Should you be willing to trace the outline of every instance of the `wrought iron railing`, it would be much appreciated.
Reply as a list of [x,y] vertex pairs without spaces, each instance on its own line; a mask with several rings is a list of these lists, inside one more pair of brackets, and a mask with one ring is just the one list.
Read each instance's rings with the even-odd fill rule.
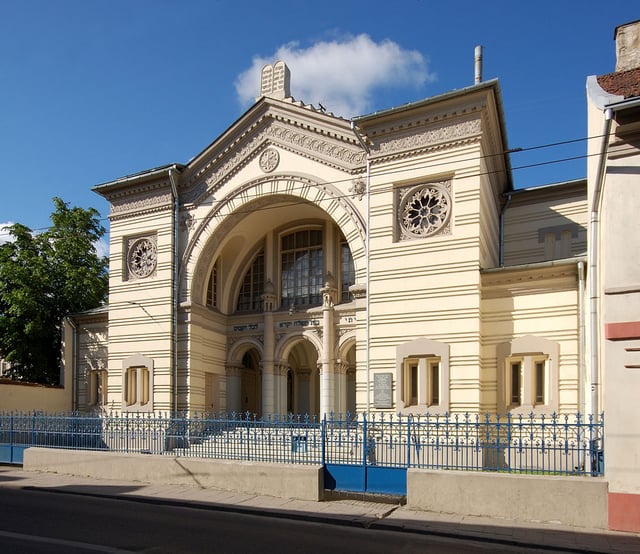
[[31,446],[182,456],[281,463],[362,465],[396,468],[418,468],[534,474],[573,475],[602,475],[604,471],[604,415],[583,417],[579,414],[512,416],[461,414],[407,416],[379,413],[354,417],[330,416],[321,421],[309,416],[297,416],[258,418],[251,414],[183,415],[176,417],[153,414],[82,415],[78,414],[0,413],[0,462],[22,463],[22,450]]

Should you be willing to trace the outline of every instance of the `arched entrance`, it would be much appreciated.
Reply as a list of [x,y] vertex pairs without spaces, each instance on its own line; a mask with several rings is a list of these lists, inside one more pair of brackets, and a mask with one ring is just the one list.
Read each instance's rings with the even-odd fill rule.
[[317,352],[313,345],[302,337],[289,351],[285,364],[288,368],[286,378],[286,387],[287,395],[286,402],[287,412],[300,415],[318,416],[320,407],[320,387]]
[[357,414],[356,387],[356,361],[355,344],[347,351],[346,361],[347,365],[346,370],[346,411],[351,417],[355,417]]
[[261,400],[262,384],[259,354],[256,349],[252,348],[243,355],[240,379],[240,406],[243,413],[248,413],[261,416]]

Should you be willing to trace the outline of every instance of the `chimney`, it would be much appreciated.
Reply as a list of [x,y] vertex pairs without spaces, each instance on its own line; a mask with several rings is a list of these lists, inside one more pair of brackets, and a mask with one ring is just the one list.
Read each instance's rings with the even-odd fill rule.
[[640,20],[621,25],[615,28],[614,39],[616,43],[616,72],[624,71],[640,67]]
[[474,56],[475,78],[474,83],[478,84],[482,82],[483,46],[479,45],[475,47]]
[[282,100],[291,96],[290,91],[290,70],[283,61],[278,61],[272,65],[265,65],[262,70],[261,75],[261,84],[260,97],[264,96]]

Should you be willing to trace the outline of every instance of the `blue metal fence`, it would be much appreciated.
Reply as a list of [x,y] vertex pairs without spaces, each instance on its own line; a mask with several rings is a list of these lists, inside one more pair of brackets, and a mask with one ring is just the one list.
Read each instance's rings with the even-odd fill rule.
[[527,474],[600,475],[604,473],[604,417],[553,414],[549,416],[501,416],[470,414],[449,414],[442,416],[405,416],[381,413],[351,417],[332,416],[320,421],[308,416],[258,418],[250,414],[185,415],[174,417],[152,414],[84,415],[67,415],[0,413],[0,463],[22,463],[22,451],[30,446],[142,453],[251,461],[349,466],[367,466],[373,468],[417,468],[492,471]]

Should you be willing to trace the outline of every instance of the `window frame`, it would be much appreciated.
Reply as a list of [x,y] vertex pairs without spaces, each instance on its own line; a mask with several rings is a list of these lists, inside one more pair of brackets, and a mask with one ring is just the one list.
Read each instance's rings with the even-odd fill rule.
[[[540,337],[528,335],[516,339],[510,343],[499,345],[497,351],[498,368],[497,383],[498,392],[497,399],[497,408],[499,413],[526,414],[537,414],[558,412],[558,374],[559,344]],[[519,364],[519,392],[520,402],[514,402],[513,387],[513,364]],[[539,369],[543,370],[541,374],[537,374]]]
[[[278,241],[278,256],[279,262],[278,271],[280,307],[284,309],[318,306],[322,304],[322,295],[321,290],[325,282],[326,252],[326,235],[325,230],[322,226],[311,225],[287,230],[279,234]],[[302,236],[303,232],[308,234],[307,243],[298,244],[298,236]],[[317,233],[320,238],[319,242],[312,242],[311,233]],[[293,247],[285,247],[285,241],[292,237]],[[302,278],[301,269],[307,272],[306,278]],[[305,252],[308,256],[306,262],[302,262]],[[290,265],[290,269],[285,270],[285,261]],[[292,289],[293,294],[289,296],[284,295]],[[319,257],[314,256],[313,253],[318,253]],[[299,268],[306,263],[307,267]],[[285,274],[287,276],[285,285]],[[315,266],[320,265],[319,269]]]
[[216,259],[211,269],[207,285],[206,299],[205,303],[207,307],[217,309],[219,308],[219,259]]
[[[235,313],[254,313],[263,311],[263,304],[262,297],[264,293],[264,289],[266,277],[266,259],[264,247],[253,255],[244,272],[238,286],[235,303]],[[248,296],[243,292],[248,279],[248,284],[249,292]],[[261,266],[257,267],[256,266],[261,258]],[[242,307],[240,306],[241,298],[243,298],[243,303]],[[248,298],[248,301],[244,298]]]
[[404,391],[402,391],[402,398],[405,407],[422,407],[433,408],[439,406],[441,394],[440,389],[440,373],[441,361],[439,357],[433,356],[418,356],[404,359]]
[[90,407],[97,407],[106,406],[108,402],[108,372],[103,369],[93,369],[88,371],[87,394],[87,405]]
[[[396,401],[399,414],[425,414],[442,415],[449,411],[450,393],[450,370],[449,365],[450,349],[448,344],[426,338],[421,338],[399,345],[396,349]],[[412,384],[416,388],[417,398],[411,394]]]
[[153,383],[154,363],[152,359],[137,354],[123,360],[122,373],[122,410],[126,411],[145,412],[153,410],[153,399],[154,393]]

